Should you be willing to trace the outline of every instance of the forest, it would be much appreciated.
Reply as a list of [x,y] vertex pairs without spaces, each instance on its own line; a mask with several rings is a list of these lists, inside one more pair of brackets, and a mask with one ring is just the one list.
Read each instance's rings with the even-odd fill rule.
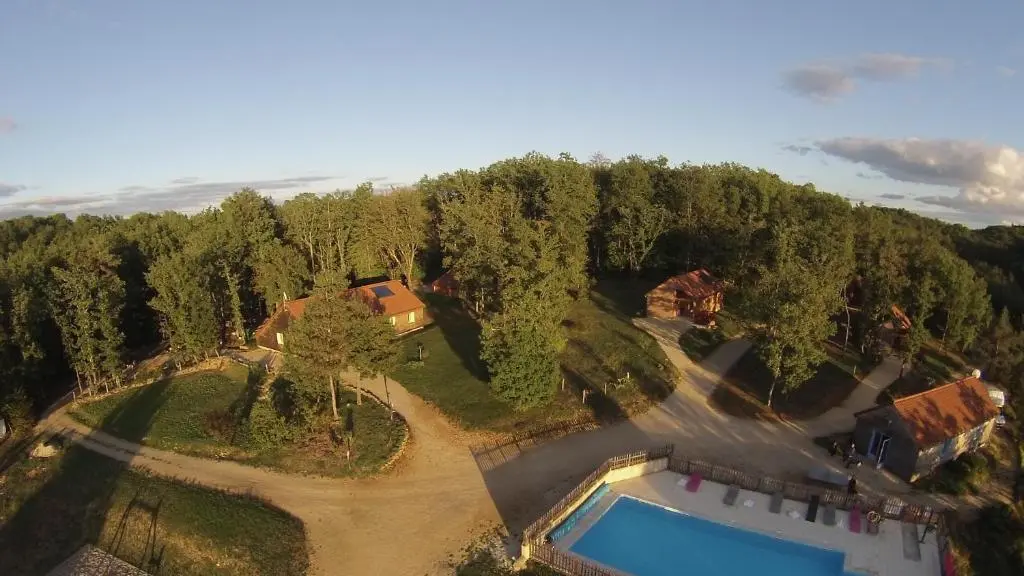
[[[201,358],[247,342],[256,326],[283,301],[314,293],[339,293],[360,280],[385,276],[406,280],[412,287],[449,269],[461,285],[461,296],[482,326],[481,350],[495,395],[519,409],[543,404],[553,396],[559,379],[558,351],[564,344],[559,327],[574,299],[582,297],[598,277],[657,278],[701,266],[729,282],[729,302],[756,328],[750,336],[781,393],[798,388],[824,359],[821,343],[830,336],[867,351],[876,346],[871,328],[884,321],[892,303],[907,311],[913,326],[901,353],[912,359],[931,337],[968,358],[1019,397],[1024,393],[1024,338],[1021,324],[1024,307],[1024,233],[1017,226],[972,230],[896,210],[863,205],[741,165],[673,165],[665,158],[627,157],[614,163],[599,156],[583,163],[565,154],[553,158],[533,153],[483,167],[426,177],[413,186],[383,191],[367,185],[323,195],[303,193],[278,205],[251,188],[240,190],[217,206],[193,215],[170,212],[129,216],[27,216],[0,222],[0,413],[13,423],[29,418],[72,387],[110,389],[122,385],[134,362],[164,347],[182,360]],[[848,320],[848,287],[855,281],[862,295],[856,320]]]

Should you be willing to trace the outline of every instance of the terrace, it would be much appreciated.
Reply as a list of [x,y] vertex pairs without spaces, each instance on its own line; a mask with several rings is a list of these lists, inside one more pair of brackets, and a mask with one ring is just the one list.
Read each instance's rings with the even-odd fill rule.
[[[679,573],[726,574],[743,573],[853,576],[870,575],[937,576],[944,573],[941,559],[945,554],[945,533],[939,515],[930,509],[909,505],[892,498],[874,501],[829,490],[752,476],[709,464],[668,457],[672,448],[635,454],[610,460],[526,532],[523,554],[569,575],[606,576],[656,576]],[[610,514],[611,507],[632,498],[671,512],[654,512],[653,525],[624,525],[625,510]],[[687,542],[667,532],[686,530],[685,523],[704,523],[690,534],[703,542]],[[693,475],[701,475],[701,481],[690,482]]]

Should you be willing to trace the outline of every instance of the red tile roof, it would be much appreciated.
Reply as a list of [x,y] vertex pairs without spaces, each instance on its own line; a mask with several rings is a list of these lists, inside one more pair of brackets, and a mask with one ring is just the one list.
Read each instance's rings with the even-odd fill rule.
[[[356,291],[372,305],[379,304],[379,308],[373,307],[380,313],[390,316],[424,308],[424,304],[407,288],[398,280],[389,280],[384,282],[380,282],[351,289],[349,293]],[[392,294],[387,296],[380,296],[373,290],[378,287],[387,289]]]
[[891,307],[891,312],[893,317],[899,324],[899,328],[903,330],[909,330],[912,325],[910,320],[901,308],[894,304]]
[[919,448],[925,448],[938,444],[985,423],[999,415],[999,410],[990,399],[987,388],[978,378],[972,376],[917,394],[898,399],[893,403],[893,407],[907,425]]
[[689,299],[703,299],[722,291],[722,282],[713,276],[706,270],[702,268],[669,278],[650,292],[668,289],[681,292],[682,296]]
[[[390,316],[424,308],[424,304],[398,280],[389,280],[346,290],[345,295],[358,294],[379,314]],[[270,326],[283,314],[287,314],[289,321],[296,320],[302,316],[307,305],[313,297],[306,297],[298,299],[287,301],[270,315],[268,319],[257,328],[257,332],[262,332]],[[378,287],[385,287],[392,293],[388,296],[378,296],[373,289]]]

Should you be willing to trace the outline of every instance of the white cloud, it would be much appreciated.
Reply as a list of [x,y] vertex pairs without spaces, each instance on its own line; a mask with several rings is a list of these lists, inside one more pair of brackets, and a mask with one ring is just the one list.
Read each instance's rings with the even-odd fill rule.
[[879,139],[862,138],[841,138],[816,142],[818,149],[831,156],[866,165],[894,180],[905,182],[954,188],[959,191],[954,195],[935,195],[918,197],[919,202],[974,213],[1010,215],[1024,214],[1024,154],[1012,147],[967,140]]
[[18,126],[16,122],[12,118],[8,117],[0,117],[0,133],[5,133],[14,131]]
[[126,215],[142,211],[157,212],[168,210],[195,212],[219,203],[222,199],[244,187],[252,188],[264,194],[280,198],[290,197],[299,191],[334,180],[335,176],[302,176],[269,180],[230,181],[220,182],[200,182],[191,177],[176,179],[171,185],[160,187],[133,185],[120,188],[117,193],[107,194],[31,198],[0,204],[0,217],[11,217],[26,214],[79,213]]
[[996,72],[1002,76],[1007,77],[1013,77],[1018,72],[1014,69],[1006,66],[996,66]]
[[931,58],[892,53],[868,53],[850,61],[808,63],[783,72],[783,86],[795,94],[821,102],[831,102],[855,90],[859,80],[880,82],[901,80],[918,76],[922,70],[929,68],[949,70],[953,63],[947,59]]

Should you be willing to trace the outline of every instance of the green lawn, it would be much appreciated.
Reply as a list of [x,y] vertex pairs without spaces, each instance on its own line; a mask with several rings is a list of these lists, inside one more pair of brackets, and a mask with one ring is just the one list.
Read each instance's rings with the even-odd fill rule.
[[680,348],[695,362],[701,362],[723,344],[728,341],[742,335],[743,330],[738,320],[724,309],[716,315],[715,327],[711,328],[705,327],[694,327],[683,334],[679,341]]
[[61,455],[45,460],[24,459],[12,465],[0,479],[0,574],[43,574],[89,542],[153,574],[189,575],[193,574],[280,575],[304,574],[309,566],[304,527],[299,520],[256,499],[219,492],[150,476],[130,469],[125,464],[72,445]]
[[[359,405],[354,391],[344,388],[338,391],[341,421],[335,425],[325,404],[320,413],[311,416],[309,421],[297,426],[282,426],[284,435],[279,442],[267,443],[248,441],[245,462],[291,472],[343,477],[366,476],[378,473],[394,456],[407,436],[406,426],[399,417],[392,418],[386,407],[364,395],[363,403]],[[351,430],[352,444],[347,451],[344,444],[345,428]],[[274,386],[286,386],[290,383],[285,379],[278,379]]]
[[950,382],[962,376],[966,366],[963,360],[956,355],[944,350],[938,341],[931,341],[923,347],[911,369],[907,371],[889,387],[881,393],[877,399],[878,403],[890,403],[895,399],[905,396],[925,391],[933,387]]
[[710,399],[713,406],[726,413],[742,417],[761,419],[769,419],[779,416],[789,419],[806,419],[815,417],[840,404],[852,393],[861,379],[876,365],[852,350],[844,351],[839,347],[827,342],[825,348],[829,359],[820,366],[813,377],[786,395],[776,390],[771,412],[767,409],[766,402],[772,378],[771,374],[752,348],[726,373],[724,380],[713,392]]
[[[601,421],[612,421],[643,410],[669,394],[675,383],[674,369],[653,339],[632,325],[630,317],[622,312],[615,301],[599,288],[590,297],[576,302],[563,325],[567,344],[560,358],[566,382],[549,405],[518,413],[490,394],[485,367],[479,362],[479,325],[452,299],[430,294],[426,298],[435,325],[405,338],[405,361],[393,374],[408,390],[434,404],[448,416],[466,428],[502,431],[553,424],[582,416],[592,417]],[[587,405],[581,405],[582,387],[589,389]],[[426,355],[419,361],[420,346]]]
[[[334,424],[326,402],[319,402],[319,410],[305,414],[305,421],[287,420],[270,400],[256,400],[259,374],[251,374],[245,367],[228,362],[222,372],[213,371],[166,379],[93,402],[80,404],[70,412],[73,417],[92,427],[124,439],[159,448],[202,457],[219,457],[290,472],[338,476],[365,476],[378,472],[399,448],[407,433],[404,422],[399,418],[392,419],[386,407],[365,396],[362,405],[356,405],[356,394],[347,388],[338,390],[342,421]],[[277,396],[292,395],[291,381],[280,377],[272,386]],[[344,440],[346,426],[351,430],[352,445],[346,450]],[[254,413],[267,418],[254,419]]]
[[249,373],[245,367],[227,361],[224,370],[204,372],[162,380],[93,402],[81,403],[71,411],[72,416],[93,428],[98,428],[117,437],[163,449],[201,456],[211,456],[238,451],[232,444],[232,434],[224,435],[225,426],[221,426],[214,420],[226,418],[235,425],[245,417],[247,407],[251,403]]

